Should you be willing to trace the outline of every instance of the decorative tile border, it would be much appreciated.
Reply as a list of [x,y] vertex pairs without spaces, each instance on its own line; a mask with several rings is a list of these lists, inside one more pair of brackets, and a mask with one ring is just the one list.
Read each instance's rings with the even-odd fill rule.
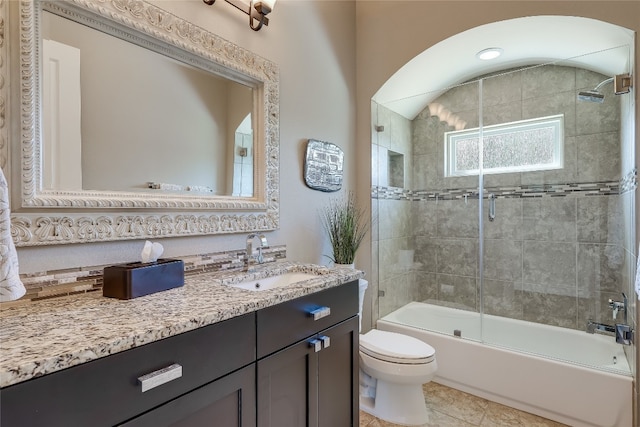
[[[525,198],[579,196],[592,196],[619,195],[637,188],[637,173],[635,169],[619,181],[608,181],[584,183],[560,184],[525,185],[505,187],[484,187],[483,199],[492,194],[497,198]],[[401,188],[373,186],[371,192],[371,198],[376,199],[419,201],[457,200],[466,198],[478,199],[479,193],[477,188],[467,189],[421,190],[406,190]]]
[[[20,275],[27,292],[22,298],[16,301],[4,302],[0,305],[2,309],[19,305],[30,304],[37,301],[76,294],[101,291],[103,284],[103,270],[106,265],[47,271]],[[246,251],[242,249],[182,257],[175,257],[184,261],[185,275],[190,276],[211,272],[239,270],[243,267],[243,258]],[[264,262],[273,262],[286,259],[286,245],[269,247],[263,250]]]

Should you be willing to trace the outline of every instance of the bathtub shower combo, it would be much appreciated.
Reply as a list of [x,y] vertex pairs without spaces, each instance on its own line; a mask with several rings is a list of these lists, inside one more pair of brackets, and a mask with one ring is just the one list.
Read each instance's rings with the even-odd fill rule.
[[605,336],[588,334],[580,331],[489,315],[482,316],[478,313],[419,302],[412,302],[378,320],[378,329],[405,334],[423,340],[436,349],[439,363],[435,381],[481,397],[573,426],[608,426],[623,427],[632,425],[632,408],[631,404],[632,380],[629,367],[622,346]]
[[434,381],[566,424],[581,427],[629,427],[633,421],[633,379],[637,362],[634,338],[636,301],[634,283],[636,259],[634,217],[636,178],[633,130],[635,105],[632,96],[613,87],[616,81],[625,77],[604,75],[566,61],[497,73],[426,95],[425,106],[412,115],[398,105],[405,101],[372,103],[373,131],[372,211],[377,225],[373,234],[373,310],[376,329],[418,338],[434,348],[437,365]]

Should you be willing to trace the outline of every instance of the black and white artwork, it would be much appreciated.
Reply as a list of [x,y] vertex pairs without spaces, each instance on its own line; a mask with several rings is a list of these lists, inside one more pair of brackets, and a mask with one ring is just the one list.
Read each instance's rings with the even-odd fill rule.
[[307,186],[313,189],[326,192],[334,192],[340,190],[342,186],[343,178],[344,154],[340,147],[332,143],[309,139],[307,146],[304,168],[304,176]]

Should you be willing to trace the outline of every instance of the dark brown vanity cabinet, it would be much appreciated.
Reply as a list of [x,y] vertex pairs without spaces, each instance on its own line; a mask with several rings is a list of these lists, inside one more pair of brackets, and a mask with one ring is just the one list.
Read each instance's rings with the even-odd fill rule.
[[257,312],[258,340],[258,355],[263,357],[257,362],[257,427],[345,427],[358,425],[357,379],[358,371],[358,333],[359,323],[357,315],[357,281],[288,302]]
[[357,426],[358,323],[357,310],[357,281],[355,281],[161,340],[4,388],[0,392],[0,426],[5,427],[170,427],[301,427],[340,427]]

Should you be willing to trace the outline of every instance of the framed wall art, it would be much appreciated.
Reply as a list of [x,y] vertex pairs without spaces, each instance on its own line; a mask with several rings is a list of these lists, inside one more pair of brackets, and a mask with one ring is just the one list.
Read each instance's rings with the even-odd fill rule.
[[343,180],[344,154],[341,148],[332,143],[310,139],[307,145],[304,168],[304,177],[306,185],[311,189],[327,192],[334,192],[341,189]]

